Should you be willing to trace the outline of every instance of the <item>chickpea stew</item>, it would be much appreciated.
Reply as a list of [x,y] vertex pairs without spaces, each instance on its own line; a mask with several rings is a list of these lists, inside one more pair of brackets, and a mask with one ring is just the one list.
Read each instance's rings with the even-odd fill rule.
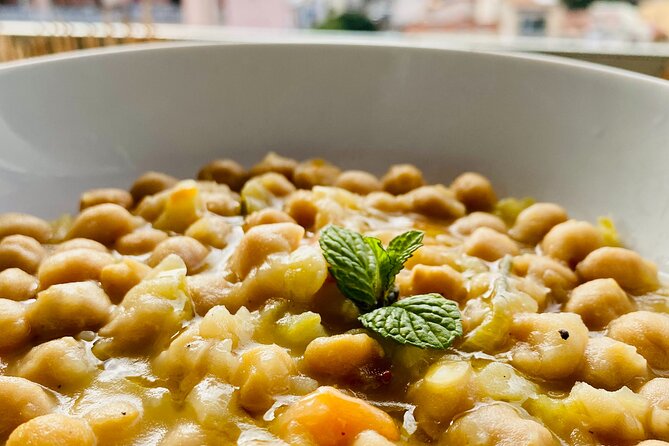
[[420,170],[411,165],[393,165],[382,178],[360,171],[343,171],[323,159],[300,162],[271,153],[248,171],[233,160],[216,160],[201,168],[196,180],[180,180],[159,172],[144,173],[128,191],[104,188],[82,194],[79,214],[49,222],[23,213],[0,214],[0,445],[278,445],[354,446],[419,445],[669,445],[669,290],[653,263],[621,245],[611,220],[603,219],[597,224],[575,220],[560,205],[508,198],[499,200],[489,180],[477,173],[464,173],[447,185],[427,184]]

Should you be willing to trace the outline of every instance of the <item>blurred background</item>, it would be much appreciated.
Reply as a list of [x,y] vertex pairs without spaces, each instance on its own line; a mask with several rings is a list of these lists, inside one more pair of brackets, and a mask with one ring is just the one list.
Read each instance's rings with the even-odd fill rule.
[[234,42],[269,41],[332,41],[391,44],[408,42],[417,45],[476,50],[532,52],[560,55],[624,68],[669,79],[669,0],[318,0],[0,0],[0,62],[40,55],[93,47],[170,40]]

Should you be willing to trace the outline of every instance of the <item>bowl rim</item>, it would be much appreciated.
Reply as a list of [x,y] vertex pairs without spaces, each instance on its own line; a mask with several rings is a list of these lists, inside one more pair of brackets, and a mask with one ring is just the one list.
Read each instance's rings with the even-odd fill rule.
[[16,70],[37,68],[41,66],[85,59],[107,58],[119,56],[129,53],[186,51],[190,49],[248,47],[269,49],[278,47],[285,48],[317,47],[326,48],[353,48],[371,51],[380,48],[402,51],[431,52],[472,55],[474,57],[483,57],[518,61],[530,65],[545,65],[566,68],[583,73],[596,73],[600,76],[628,81],[652,84],[669,91],[669,81],[648,75],[610,66],[558,56],[544,54],[501,51],[470,50],[444,47],[436,43],[432,44],[405,42],[399,43],[395,41],[389,42],[380,41],[372,43],[366,40],[341,42],[336,40],[298,41],[273,41],[243,42],[200,42],[188,41],[156,42],[122,45],[117,46],[77,50],[7,62],[0,64],[0,75]]

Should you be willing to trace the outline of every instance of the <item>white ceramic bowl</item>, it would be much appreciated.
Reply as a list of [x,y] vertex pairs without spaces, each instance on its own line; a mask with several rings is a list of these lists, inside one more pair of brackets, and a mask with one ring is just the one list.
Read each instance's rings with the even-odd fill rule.
[[459,171],[477,170],[491,177],[501,195],[529,196],[564,204],[574,217],[592,219],[600,215],[611,215],[630,244],[665,265],[669,249],[669,83],[621,71],[554,58],[460,52],[420,48],[293,44],[275,45],[175,45],[171,44],[64,56],[5,66],[0,71],[0,211],[19,210],[48,217],[75,211],[79,192],[94,186],[128,186],[138,173],[152,168],[185,177],[193,175],[204,162],[225,156],[251,164],[271,150],[296,158],[325,157],[346,168],[364,168],[380,173],[391,163],[410,162],[422,167],[430,180],[448,184]]

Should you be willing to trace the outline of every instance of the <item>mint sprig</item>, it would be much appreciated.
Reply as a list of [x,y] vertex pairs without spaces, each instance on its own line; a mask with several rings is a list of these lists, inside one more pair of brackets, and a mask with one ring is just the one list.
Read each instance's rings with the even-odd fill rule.
[[404,263],[422,244],[423,233],[419,231],[409,231],[400,235],[392,240],[386,250],[379,239],[372,237],[368,237],[341,227],[331,225],[322,231],[319,242],[325,258],[329,264],[330,273],[334,277],[341,292],[355,303],[363,311],[367,311],[390,302],[392,294],[395,290],[395,277],[403,267]]
[[385,249],[379,239],[365,236],[356,232],[330,225],[322,231],[319,242],[325,258],[329,264],[329,270],[342,294],[354,302],[363,314],[359,319],[365,327],[384,337],[392,339],[400,343],[415,345],[419,347],[443,349],[449,347],[456,338],[463,335],[457,303],[447,299],[437,293],[410,297],[396,302],[397,288],[395,284],[395,277],[403,268],[405,263],[422,244],[424,232],[412,230],[395,237]]
[[360,320],[364,326],[386,338],[390,338],[402,344],[409,344],[424,348],[444,349],[450,347],[456,338],[462,336],[462,327],[459,309],[456,302],[449,300],[438,294],[417,295],[400,300],[389,306],[383,307],[360,316]]

